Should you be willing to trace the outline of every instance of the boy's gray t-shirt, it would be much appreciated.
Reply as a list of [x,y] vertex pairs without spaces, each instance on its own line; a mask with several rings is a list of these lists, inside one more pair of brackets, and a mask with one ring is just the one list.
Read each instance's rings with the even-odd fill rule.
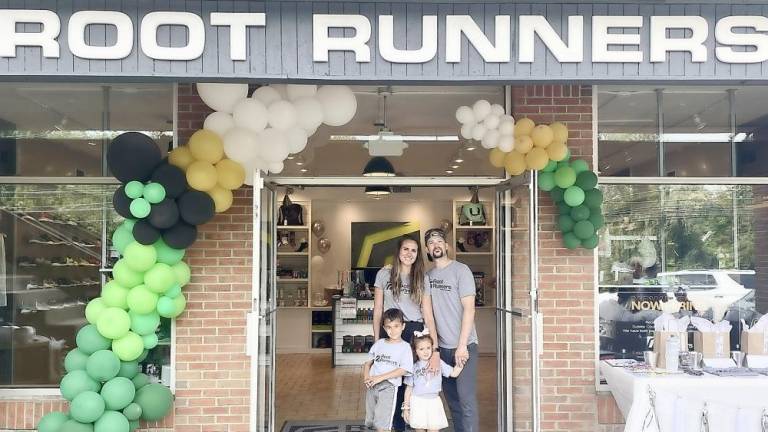
[[[399,309],[403,312],[406,321],[414,321],[423,322],[423,316],[420,305],[415,302],[411,297],[411,291],[410,276],[406,274],[401,275],[401,290],[399,298],[395,298],[390,281],[391,275],[391,269],[386,267],[379,270],[376,276],[374,286],[382,289],[384,296],[383,309],[387,310],[391,308]],[[425,293],[429,286],[429,280],[425,275],[424,285]]]
[[[452,260],[446,267],[442,268],[435,267],[427,273],[430,281],[430,292],[439,341],[439,347],[449,349],[454,349],[458,346],[461,329],[461,324],[464,309],[460,299],[467,296],[475,296],[476,292],[474,277],[469,267],[462,263]],[[478,341],[475,325],[473,324],[467,344],[477,343]]]
[[412,394],[418,396],[425,398],[431,398],[438,397],[441,390],[442,377],[449,377],[453,371],[453,367],[440,360],[441,374],[437,375],[432,375],[428,372],[429,364],[427,361],[419,360],[414,365],[413,374],[404,378],[405,385],[412,386]]
[[[380,339],[374,343],[369,351],[369,360],[374,361],[369,372],[371,376],[375,376],[384,374],[400,368],[404,369],[407,375],[411,374],[413,370],[413,356],[410,344],[402,340],[396,343],[387,342],[387,339]],[[402,377],[398,377],[387,380],[395,386],[400,386],[402,382]]]

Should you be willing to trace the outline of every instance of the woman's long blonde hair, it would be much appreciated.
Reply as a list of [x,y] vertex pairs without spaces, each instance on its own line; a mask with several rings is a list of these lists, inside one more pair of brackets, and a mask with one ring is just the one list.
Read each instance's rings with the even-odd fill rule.
[[416,258],[410,269],[410,279],[411,291],[410,296],[416,304],[420,304],[425,287],[424,286],[425,273],[423,256],[420,242],[408,235],[404,235],[398,240],[396,250],[393,259],[393,264],[390,273],[390,282],[394,297],[399,298],[402,289],[401,266],[399,255],[401,248],[406,241],[413,241],[417,246],[417,253]]

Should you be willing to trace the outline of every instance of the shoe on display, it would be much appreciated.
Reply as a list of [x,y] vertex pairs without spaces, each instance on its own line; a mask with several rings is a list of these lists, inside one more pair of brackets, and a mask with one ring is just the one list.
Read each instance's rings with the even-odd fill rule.
[[467,252],[467,251],[464,244],[464,239],[460,239],[457,239],[456,245],[458,250],[462,252]]
[[308,243],[306,238],[302,238],[298,249],[297,248],[296,252],[302,252],[306,250],[308,246]]

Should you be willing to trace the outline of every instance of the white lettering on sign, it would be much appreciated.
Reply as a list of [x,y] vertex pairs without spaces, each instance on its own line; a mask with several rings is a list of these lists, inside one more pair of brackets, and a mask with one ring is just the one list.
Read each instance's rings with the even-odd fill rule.
[[[444,48],[445,63],[459,63],[468,59],[465,45],[476,51],[485,63],[496,63],[545,61],[540,54],[547,51],[560,63],[577,63],[585,61],[584,46],[592,48],[587,60],[596,63],[640,63],[647,60],[654,63],[666,62],[670,53],[689,53],[692,62],[700,63],[713,59],[726,64],[748,64],[768,61],[768,16],[729,16],[718,19],[711,35],[707,19],[697,16],[591,16],[591,31],[584,35],[584,16],[576,15],[551,19],[541,15],[518,15],[516,32],[512,34],[512,16],[496,15],[491,26],[486,17],[480,23],[470,15],[421,16],[421,46],[407,46],[403,32],[395,33],[395,17],[389,14],[376,16],[377,38],[372,42],[372,18],[357,14],[312,14],[312,45],[314,62],[328,62],[331,52],[351,52],[358,63],[371,62],[372,51],[376,50],[383,60],[392,63],[415,64],[433,61]],[[54,11],[45,10],[1,9],[0,14],[0,58],[16,58],[20,48],[35,48],[45,58],[60,58],[62,25],[66,25],[66,46],[72,55],[85,59],[120,60],[139,50],[152,60],[187,61],[199,58],[205,52],[206,30],[225,26],[229,33],[229,56],[232,61],[248,61],[249,28],[268,26],[266,13],[212,12],[207,17],[209,29],[201,15],[189,12],[158,11],[146,13],[137,24],[127,14],[117,11],[76,11],[64,23]],[[162,27],[183,28],[187,40],[175,46],[158,40],[158,33]],[[104,46],[105,40],[86,40],[86,33],[91,25],[107,26],[111,45]],[[418,28],[408,28],[408,32],[419,32]],[[517,43],[516,53],[512,49],[512,43]],[[562,28],[554,24],[564,21]],[[647,33],[648,39],[640,38]]]

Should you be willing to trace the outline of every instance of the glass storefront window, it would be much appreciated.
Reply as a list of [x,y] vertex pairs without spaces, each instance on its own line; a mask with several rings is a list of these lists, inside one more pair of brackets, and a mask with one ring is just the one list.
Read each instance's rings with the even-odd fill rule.
[[599,127],[598,140],[599,170],[602,175],[619,176],[657,176],[659,171],[658,142],[658,117],[657,94],[654,88],[633,89],[629,88],[607,88],[599,87],[598,99]]

